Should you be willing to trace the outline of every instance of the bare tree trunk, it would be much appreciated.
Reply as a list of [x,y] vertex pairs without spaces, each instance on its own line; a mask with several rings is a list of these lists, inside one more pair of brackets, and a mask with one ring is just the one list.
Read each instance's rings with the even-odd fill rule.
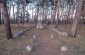
[[0,26],[1,24],[1,7],[0,9]]
[[19,19],[18,21],[19,15],[19,11],[20,7],[19,9],[20,3],[18,0],[17,5],[17,12],[16,23],[18,23]]
[[[29,23],[29,12],[27,11],[26,10],[27,14],[27,23]],[[27,10],[28,10],[28,9],[27,8]]]
[[45,13],[44,12],[45,12],[44,7],[43,5],[43,11],[42,19],[42,23],[44,23],[44,20],[45,16],[44,18]]
[[37,24],[37,23],[39,19],[38,20],[39,15],[39,11],[40,5],[40,0],[38,0],[38,4],[37,11],[37,16],[35,20],[36,24]]
[[10,13],[12,5],[10,4],[8,4],[8,14],[10,19],[10,15],[12,15]]
[[15,24],[15,22],[14,11],[14,3],[13,5],[13,20]]
[[25,11],[26,7],[26,0],[23,0],[23,25],[25,21],[25,13],[26,9]]
[[56,7],[57,3],[56,5],[56,0],[54,0],[54,9],[53,20],[53,24],[55,24],[56,13],[57,5]]
[[48,0],[46,0],[46,12],[45,19],[45,23],[47,23],[48,13]]
[[58,28],[59,23],[60,11],[60,0],[58,0],[57,12],[57,18],[55,28]]
[[32,8],[32,23],[33,21],[33,6]]
[[70,8],[71,10],[70,5],[68,5],[68,14],[67,19],[67,23],[69,23],[70,15]]
[[2,5],[2,15],[3,13],[2,18],[3,16],[5,26],[6,34],[7,39],[12,39],[13,38],[12,35],[10,26],[9,17],[7,9],[6,0],[0,0],[3,2]]
[[77,30],[77,26],[78,22],[81,17],[81,13],[83,0],[78,0],[77,2],[77,6],[76,11],[75,18],[74,18],[71,30],[71,35],[72,37],[76,37]]

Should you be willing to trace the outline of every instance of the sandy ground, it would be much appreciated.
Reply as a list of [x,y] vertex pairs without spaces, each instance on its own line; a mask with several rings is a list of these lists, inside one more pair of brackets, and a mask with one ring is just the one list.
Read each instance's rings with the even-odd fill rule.
[[[85,34],[85,31],[82,30],[85,30],[85,26],[81,27],[83,28],[77,29],[79,30],[78,33],[77,38],[65,37],[59,37],[58,34],[47,28],[45,28],[41,30],[37,30],[36,28],[32,28],[31,30],[27,31],[26,32],[22,34],[22,36],[26,36],[25,38],[19,37],[9,40],[6,40],[6,38],[4,34],[4,28],[5,27],[1,26],[0,31],[0,55],[85,55],[85,36],[84,38]],[[26,28],[28,28],[31,26],[26,27],[22,26],[16,27],[13,25],[14,26],[10,26],[12,27],[12,32],[14,36],[14,33]],[[59,28],[62,32],[62,30],[68,32],[69,32],[70,29],[67,24],[66,26],[61,25]],[[34,46],[34,48],[32,52],[29,52],[26,48],[27,44],[28,45],[30,44]],[[68,45],[69,50],[65,52],[63,52],[62,53],[61,48],[63,45]],[[33,35],[34,35],[38,38],[34,39],[33,39]],[[52,40],[51,35],[54,35],[54,37]]]
[[[55,54],[59,55],[62,55],[66,53],[61,52],[61,44],[60,43],[55,41],[54,38],[59,37],[58,36],[58,34],[52,31],[47,28],[42,30],[38,30],[35,28],[33,29],[32,30],[25,33],[24,35],[28,36],[28,35],[32,36],[30,35],[36,35],[37,37],[32,43],[33,47],[34,45],[34,50],[29,54],[32,55],[57,55]],[[54,35],[54,37],[52,40],[51,35]]]

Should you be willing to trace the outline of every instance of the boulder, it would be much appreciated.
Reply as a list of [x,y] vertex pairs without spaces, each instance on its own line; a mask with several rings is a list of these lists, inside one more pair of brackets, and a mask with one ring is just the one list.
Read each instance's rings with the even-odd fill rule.
[[54,37],[52,34],[51,36],[52,40]]
[[14,36],[14,37],[18,37],[20,33],[18,32],[16,32]]
[[61,51],[67,51],[69,49],[65,46],[62,46],[61,49]]
[[36,39],[36,37],[37,36],[33,35],[33,38]]
[[43,29],[43,25],[39,23],[38,23],[36,27],[38,29]]
[[31,45],[29,45],[25,48],[30,52],[33,50],[33,46]]
[[22,38],[25,38],[27,36],[22,36]]

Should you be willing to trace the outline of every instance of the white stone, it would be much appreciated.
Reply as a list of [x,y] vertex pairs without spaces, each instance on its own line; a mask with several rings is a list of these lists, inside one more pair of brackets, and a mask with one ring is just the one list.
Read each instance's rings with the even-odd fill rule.
[[39,22],[36,27],[38,29],[43,29],[43,24],[42,26]]
[[24,38],[27,36],[22,36]]
[[18,37],[24,32],[28,30],[29,29],[26,29],[22,30],[18,32],[16,32],[14,36],[17,37]]
[[25,48],[30,52],[33,50],[33,46],[31,45],[29,45]]
[[39,26],[37,24],[36,28],[39,29]]
[[52,40],[54,37],[52,34],[51,36]]
[[16,34],[15,32],[15,37],[18,37],[20,33],[18,31]]
[[20,31],[21,34],[23,31]]
[[38,26],[41,28],[39,29],[43,29],[43,25]]
[[62,34],[64,36],[68,36],[68,33],[66,32],[61,32],[57,29],[50,29],[58,33],[61,38]]
[[67,51],[69,49],[65,46],[62,46],[61,49],[61,51]]
[[33,35],[33,38],[36,39],[36,37],[37,36]]
[[62,35],[67,36],[69,35],[65,32],[61,32]]

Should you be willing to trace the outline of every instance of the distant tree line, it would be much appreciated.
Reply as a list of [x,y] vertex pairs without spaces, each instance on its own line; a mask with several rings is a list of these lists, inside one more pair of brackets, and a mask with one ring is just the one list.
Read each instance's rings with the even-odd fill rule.
[[[50,24],[55,25],[55,28],[58,28],[58,25],[61,23],[70,24],[72,23],[71,33],[70,33],[72,37],[75,37],[76,35],[78,23],[80,23],[84,24],[85,22],[85,1],[83,0],[0,0],[0,24],[4,24],[5,26],[6,33],[7,39],[9,39],[13,38],[12,35],[10,25],[10,23],[17,24],[33,23],[36,24],[39,22],[43,24],[43,23],[46,24]],[[33,4],[35,3],[34,7],[31,7],[32,12],[31,16],[28,11],[29,11],[28,6],[31,2]],[[12,14],[13,12],[13,17],[11,17],[11,13],[9,12],[11,12],[11,8],[13,8]],[[14,11],[17,10],[16,12]],[[35,8],[35,12],[34,10]]]

